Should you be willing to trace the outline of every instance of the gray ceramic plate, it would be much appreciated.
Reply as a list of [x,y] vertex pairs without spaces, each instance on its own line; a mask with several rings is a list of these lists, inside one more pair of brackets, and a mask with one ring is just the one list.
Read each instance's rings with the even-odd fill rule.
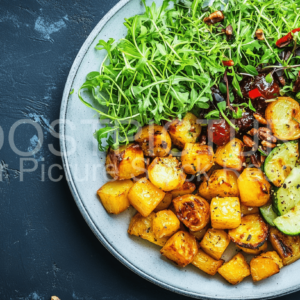
[[[96,197],[96,191],[108,180],[104,167],[104,154],[97,151],[97,145],[92,134],[98,126],[98,119],[94,112],[83,105],[77,97],[77,91],[84,81],[87,73],[98,70],[101,62],[105,55],[104,51],[96,51],[94,48],[100,38],[106,40],[112,36],[116,41],[126,35],[126,29],[123,23],[124,19],[144,12],[143,6],[139,0],[121,0],[99,23],[91,33],[85,42],[76,58],[69,74],[62,99],[60,133],[64,167],[72,194],[84,218],[101,243],[121,262],[130,269],[144,278],[166,289],[188,296],[205,299],[266,299],[290,293],[299,289],[299,262],[285,268],[278,274],[255,285],[249,277],[236,287],[230,285],[218,275],[210,277],[193,266],[189,266],[183,269],[178,268],[160,255],[158,247],[146,241],[127,235],[129,221],[135,210],[131,209],[117,216],[108,215]],[[225,253],[224,259],[230,259],[235,252],[232,246]],[[162,0],[155,0],[159,6]],[[68,95],[73,88],[74,94]],[[153,0],[147,0],[148,6]]]

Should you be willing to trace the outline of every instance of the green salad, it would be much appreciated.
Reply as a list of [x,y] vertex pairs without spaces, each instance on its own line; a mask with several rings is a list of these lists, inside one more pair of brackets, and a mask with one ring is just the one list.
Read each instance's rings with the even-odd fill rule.
[[[242,118],[244,109],[255,110],[250,100],[260,95],[254,92],[247,97],[242,93],[240,82],[247,76],[252,78],[259,74],[259,68],[268,71],[265,81],[272,82],[277,71],[284,73],[285,83],[280,90],[280,95],[275,93],[273,98],[283,95],[292,95],[295,100],[297,95],[294,86],[298,77],[300,53],[298,49],[300,20],[300,6],[298,1],[290,0],[283,1],[279,0],[266,1],[260,0],[198,0],[192,1],[184,0],[172,2],[165,0],[160,8],[153,2],[151,6],[146,6],[143,14],[126,19],[124,24],[128,29],[127,36],[117,41],[111,38],[107,41],[100,40],[95,49],[100,51],[105,50],[107,54],[99,70],[88,74],[78,93],[80,100],[86,105],[99,113],[101,119],[109,119],[110,123],[95,133],[101,151],[105,150],[108,146],[114,147],[130,143],[128,138],[138,131],[137,122],[142,126],[153,122],[157,124],[177,118],[182,118],[188,111],[198,115],[203,111],[206,119],[223,118],[237,131],[240,129],[229,120]],[[86,89],[92,93],[94,100],[100,104],[103,109],[97,109],[84,99],[81,91]],[[212,105],[213,101],[212,90],[216,86],[224,96],[224,100]],[[284,57],[280,54],[287,45],[292,55]],[[243,99],[238,103],[233,102],[236,97]]]

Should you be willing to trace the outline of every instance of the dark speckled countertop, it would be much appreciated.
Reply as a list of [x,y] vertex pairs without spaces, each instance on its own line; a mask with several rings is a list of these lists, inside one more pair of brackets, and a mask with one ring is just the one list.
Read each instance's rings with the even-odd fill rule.
[[[187,299],[185,297],[169,292],[146,281],[130,271],[120,263],[103,247],[90,230],[80,214],[72,197],[64,177],[61,159],[51,154],[47,146],[52,144],[55,149],[59,149],[59,140],[51,134],[51,123],[59,117],[60,106],[63,89],[72,63],[81,46],[90,32],[99,21],[118,1],[111,0],[0,0],[0,84],[1,88],[0,101],[0,254],[0,300],[50,300],[51,295],[58,295],[61,300],[78,299],[90,300],[94,299],[143,300]],[[23,121],[17,122],[24,119],[31,120],[43,130],[44,141],[41,145],[33,125]],[[28,157],[23,155],[37,147],[42,146],[39,151]],[[279,299],[299,299],[300,293]],[[24,152],[21,156],[11,149],[15,145],[18,150]],[[23,172],[32,168],[37,169],[32,172]],[[50,180],[49,176],[53,177],[57,182]]]

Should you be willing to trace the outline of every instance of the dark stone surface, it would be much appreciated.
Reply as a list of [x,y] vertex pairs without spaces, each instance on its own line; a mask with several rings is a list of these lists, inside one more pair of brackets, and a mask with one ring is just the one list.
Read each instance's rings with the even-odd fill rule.
[[[131,272],[114,258],[98,241],[89,229],[79,212],[64,179],[57,182],[50,181],[48,176],[42,175],[54,164],[58,164],[53,171],[53,177],[57,178],[64,173],[57,167],[61,165],[61,159],[50,154],[47,144],[53,144],[57,150],[59,146],[58,139],[49,134],[49,123],[58,118],[62,94],[69,70],[76,55],[87,36],[98,22],[118,1],[114,0],[25,0],[1,0],[0,5],[0,84],[1,88],[0,115],[0,157],[2,172],[0,172],[0,236],[0,299],[38,300],[49,299],[51,295],[58,295],[62,300],[77,299],[115,299],[119,300],[148,299],[186,299],[185,297],[171,293],[148,282]],[[37,171],[30,173],[25,173],[23,182],[20,182],[21,157],[13,152],[9,144],[9,130],[16,120],[28,118],[41,124],[44,132],[44,142],[40,151],[33,156],[39,161]],[[14,141],[20,151],[29,151],[37,145],[35,129],[30,125],[23,124],[16,129]],[[300,293],[280,299],[299,299]],[[33,166],[33,162],[26,162],[25,166],[29,168]],[[1,127],[4,133],[4,144],[1,148],[2,136]]]

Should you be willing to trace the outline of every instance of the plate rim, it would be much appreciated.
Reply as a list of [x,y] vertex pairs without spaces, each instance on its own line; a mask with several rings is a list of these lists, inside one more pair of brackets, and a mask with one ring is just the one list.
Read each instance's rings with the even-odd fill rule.
[[65,137],[66,123],[66,117],[70,94],[73,83],[82,62],[91,45],[101,30],[111,18],[131,0],[120,0],[114,7],[110,9],[94,28],[86,39],[79,51],[72,65],[67,78],[62,97],[59,120],[59,134],[61,155],[63,166],[66,176],[68,185],[72,195],[79,210],[84,219],[96,237],[101,243],[115,258],[129,269],[146,280],[172,292],[175,292],[182,295],[198,299],[208,300],[217,299],[223,300],[254,299],[273,299],[277,297],[281,297],[296,292],[300,290],[300,286],[293,289],[288,288],[277,294],[269,293],[266,296],[254,298],[243,295],[239,298],[224,298],[198,294],[187,290],[173,286],[155,278],[137,267],[125,258],[115,249],[113,245],[108,242],[92,219],[85,205],[79,195],[76,185],[69,167],[68,158],[66,154],[67,150]]

